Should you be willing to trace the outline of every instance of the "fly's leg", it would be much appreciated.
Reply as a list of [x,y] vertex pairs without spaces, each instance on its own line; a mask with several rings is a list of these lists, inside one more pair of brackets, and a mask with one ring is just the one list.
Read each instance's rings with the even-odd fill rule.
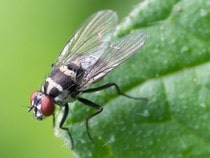
[[64,110],[62,118],[59,124],[59,127],[67,132],[69,136],[71,143],[71,147],[73,150],[74,144],[74,142],[71,134],[68,128],[63,126],[65,125],[64,124],[69,112],[69,109],[68,104],[65,104],[64,106]]
[[[87,89],[80,92],[86,93],[90,93],[98,91],[104,90],[111,87],[115,87],[115,90],[116,88],[118,94],[126,97],[131,99],[144,100],[148,100],[145,98],[135,97],[125,94],[121,91],[119,87],[116,83],[111,82],[109,83],[108,83],[96,88]],[[86,105],[94,108],[98,110],[96,112],[92,114],[87,117],[86,118],[86,127],[88,136],[91,141],[93,141],[93,140],[90,133],[89,128],[89,119],[97,115],[103,111],[103,107],[86,99],[82,98],[79,97],[78,100],[82,103]]]
[[85,122],[86,120],[85,124],[86,122],[86,128],[89,139],[93,142],[93,139],[90,133],[89,128],[89,120],[93,117],[97,115],[103,111],[103,107],[86,99],[82,98],[79,97],[78,100],[79,101],[84,104],[90,107],[97,109],[98,110],[94,113],[86,117]]
[[53,118],[52,122],[53,120],[53,130],[55,127],[55,114],[54,112],[52,118]]
[[[120,89],[118,85],[115,83],[112,82],[105,84],[99,87],[95,88],[87,89],[79,92],[86,93],[90,93],[98,91],[104,90],[111,87],[115,87],[115,90],[116,88],[118,94],[126,97],[131,99],[144,100],[145,100],[146,102],[147,98],[138,97],[134,97],[123,93]],[[78,97],[78,101],[79,101],[84,104],[90,107],[92,107],[98,110],[96,112],[92,114],[87,117],[86,118],[86,128],[89,139],[93,142],[93,139],[90,133],[89,128],[89,119],[90,119],[95,116],[102,112],[103,111],[103,107],[95,103],[83,98]]]
[[111,87],[115,87],[115,89],[116,89],[118,94],[126,97],[131,99],[144,100],[148,100],[145,98],[139,97],[135,97],[125,94],[121,91],[119,87],[116,83],[111,82],[109,83],[108,83],[96,88],[93,88],[81,91],[81,92],[85,93],[89,93],[103,90]]

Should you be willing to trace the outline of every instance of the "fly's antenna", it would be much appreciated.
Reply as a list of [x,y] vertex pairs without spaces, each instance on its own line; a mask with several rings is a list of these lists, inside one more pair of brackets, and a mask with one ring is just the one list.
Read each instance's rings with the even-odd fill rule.
[[26,111],[30,112],[34,107],[35,106],[28,106],[29,109]]

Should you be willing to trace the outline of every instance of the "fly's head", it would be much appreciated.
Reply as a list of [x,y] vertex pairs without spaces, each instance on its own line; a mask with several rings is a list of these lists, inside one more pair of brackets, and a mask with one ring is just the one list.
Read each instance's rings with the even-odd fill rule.
[[30,101],[31,105],[29,109],[28,110],[29,113],[32,109],[33,110],[34,116],[36,119],[41,120],[45,117],[48,116],[49,116],[54,113],[54,108],[55,110],[54,104],[50,96],[45,95],[44,93],[39,91],[34,91],[36,92],[33,92],[30,98]]

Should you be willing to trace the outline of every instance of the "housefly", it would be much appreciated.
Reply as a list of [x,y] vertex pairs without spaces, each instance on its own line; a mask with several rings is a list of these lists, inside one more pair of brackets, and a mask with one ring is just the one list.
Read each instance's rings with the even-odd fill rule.
[[67,131],[72,143],[73,148],[73,140],[68,128],[63,126],[69,111],[68,103],[77,100],[85,105],[96,109],[96,112],[86,118],[86,127],[88,136],[92,141],[92,138],[89,131],[88,120],[103,111],[103,107],[95,103],[80,96],[81,93],[88,93],[103,90],[110,87],[115,87],[118,93],[130,98],[134,98],[121,92],[116,83],[108,83],[96,88],[87,89],[88,86],[103,77],[119,65],[139,51],[145,43],[146,37],[145,33],[139,31],[135,31],[125,36],[118,39],[113,39],[113,34],[117,25],[117,16],[115,12],[110,10],[104,10],[97,12],[88,18],[79,28],[70,40],[69,40],[52,66],[52,70],[51,72],[44,82],[40,90],[32,93],[30,100],[31,105],[28,111],[33,110],[34,117],[39,120],[51,115],[54,114],[55,104],[64,108],[63,116],[59,124],[60,129]]

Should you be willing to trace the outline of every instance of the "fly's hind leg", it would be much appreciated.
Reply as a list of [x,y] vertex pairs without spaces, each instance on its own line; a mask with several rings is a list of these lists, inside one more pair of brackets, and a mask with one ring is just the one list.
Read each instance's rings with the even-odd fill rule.
[[142,100],[147,100],[147,98],[139,97],[134,97],[126,94],[122,92],[117,84],[113,82],[109,82],[111,83],[107,83],[99,87],[89,89],[81,91],[84,93],[89,93],[103,90],[113,87],[116,89],[118,94],[131,99]]
[[[111,82],[106,84],[105,84],[99,87],[88,89],[81,91],[83,93],[90,93],[98,91],[104,90],[111,87],[115,87],[115,90],[116,88],[118,94],[126,97],[132,99],[143,100],[147,100],[147,98],[135,97],[125,94],[121,91],[119,87],[116,83]],[[103,111],[103,107],[86,99],[82,98],[79,97],[78,100],[82,103],[90,107],[92,107],[98,110],[96,112],[92,114],[87,117],[86,118],[86,128],[88,136],[91,141],[93,141],[93,139],[90,133],[89,128],[89,120],[93,117],[97,115]]]

